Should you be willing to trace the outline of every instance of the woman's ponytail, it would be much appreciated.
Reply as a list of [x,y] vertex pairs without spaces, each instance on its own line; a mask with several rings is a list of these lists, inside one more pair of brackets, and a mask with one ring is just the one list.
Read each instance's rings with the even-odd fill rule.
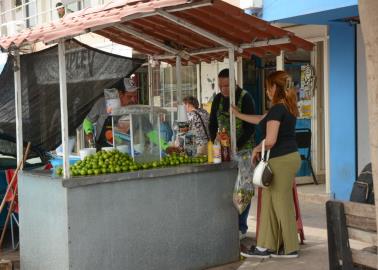
[[285,92],[286,96],[284,102],[286,106],[290,113],[296,117],[300,116],[299,115],[299,113],[297,105],[297,96],[296,89],[294,88],[288,88]]
[[299,113],[297,105],[297,95],[291,79],[287,72],[283,71],[277,71],[272,73],[266,78],[267,86],[268,87],[276,85],[276,90],[272,102],[273,104],[282,103],[286,106],[288,110],[293,116],[298,117]]

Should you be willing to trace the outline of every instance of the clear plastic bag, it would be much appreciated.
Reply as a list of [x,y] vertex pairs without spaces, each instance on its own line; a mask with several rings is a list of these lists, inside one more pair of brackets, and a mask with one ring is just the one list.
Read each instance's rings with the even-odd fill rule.
[[104,89],[104,95],[106,103],[106,110],[108,114],[111,114],[112,112],[120,107],[121,107],[118,90],[114,88],[110,89]]
[[237,153],[235,159],[238,163],[238,175],[235,184],[233,195],[233,202],[240,215],[244,211],[250,202],[254,194],[254,188],[252,179],[254,167],[251,162],[251,150],[245,150]]

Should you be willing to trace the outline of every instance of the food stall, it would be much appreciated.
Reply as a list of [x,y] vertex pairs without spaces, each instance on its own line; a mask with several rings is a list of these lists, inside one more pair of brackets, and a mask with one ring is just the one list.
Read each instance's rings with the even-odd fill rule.
[[[70,14],[58,21],[31,29],[12,37],[0,38],[0,47],[15,54],[15,83],[18,160],[22,160],[22,121],[19,61],[19,50],[23,45],[41,41],[45,43],[58,43],[59,49],[60,94],[63,155],[63,178],[47,172],[23,172],[19,178],[21,269],[201,269],[239,260],[239,243],[237,213],[232,203],[232,193],[237,173],[236,165],[233,161],[217,164],[186,164],[142,170],[129,170],[112,174],[104,173],[88,176],[73,176],[69,168],[67,110],[67,85],[64,40],[88,32],[94,32],[121,44],[127,45],[148,56],[150,66],[155,61],[164,61],[176,66],[177,101],[181,101],[181,65],[242,57],[248,58],[252,55],[280,54],[282,50],[311,49],[312,44],[295,36],[290,32],[274,27],[262,20],[246,14],[242,10],[222,1],[151,0],[147,1],[113,1],[99,8],[91,8]],[[235,127],[235,116],[231,116],[231,149],[234,154],[236,150]],[[230,103],[235,104],[235,84],[230,82]],[[235,82],[234,61],[229,61],[230,81]],[[150,102],[152,102],[152,75],[150,71],[149,79]]]

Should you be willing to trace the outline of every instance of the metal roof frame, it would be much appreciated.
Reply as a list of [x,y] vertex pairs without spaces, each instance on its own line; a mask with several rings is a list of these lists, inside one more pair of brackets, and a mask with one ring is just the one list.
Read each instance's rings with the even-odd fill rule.
[[[19,48],[26,44],[41,41],[45,43],[58,42],[62,133],[63,155],[63,178],[69,178],[68,130],[67,107],[66,73],[64,45],[64,40],[88,32],[94,32],[109,38],[115,42],[133,47],[139,51],[148,55],[149,71],[151,62],[155,59],[164,59],[169,63],[176,65],[178,99],[181,103],[181,66],[183,57],[185,63],[191,62],[196,63],[203,61],[208,61],[216,57],[222,60],[227,54],[229,59],[230,82],[230,103],[235,105],[235,79],[234,60],[238,56],[249,57],[253,54],[261,56],[268,53],[280,54],[281,50],[302,48],[308,50],[312,49],[313,44],[297,37],[292,33],[273,26],[262,20],[244,13],[244,11],[220,0],[153,0],[147,1],[135,0],[113,1],[102,7],[89,9],[69,14],[59,21],[46,25],[40,26],[11,37],[0,38],[0,49],[13,51],[17,57]],[[20,77],[19,70],[15,70],[16,116],[16,123],[19,127],[17,139],[18,159],[22,159],[22,116],[20,112],[21,96]],[[236,153],[235,117],[232,113],[230,119],[232,152]],[[216,21],[218,25],[211,25],[212,20]],[[149,73],[149,87],[151,88],[151,78]],[[157,22],[158,27],[153,23]],[[149,95],[151,98],[151,89]]]

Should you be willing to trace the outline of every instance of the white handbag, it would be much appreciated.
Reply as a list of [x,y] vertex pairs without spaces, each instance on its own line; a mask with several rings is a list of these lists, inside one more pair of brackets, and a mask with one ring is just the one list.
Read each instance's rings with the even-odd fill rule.
[[257,166],[255,168],[253,174],[253,183],[255,186],[262,187],[266,187],[270,186],[273,179],[273,174],[271,169],[268,163],[270,152],[270,150],[267,150],[266,156],[265,153],[265,138],[262,142],[262,146],[261,159]]

